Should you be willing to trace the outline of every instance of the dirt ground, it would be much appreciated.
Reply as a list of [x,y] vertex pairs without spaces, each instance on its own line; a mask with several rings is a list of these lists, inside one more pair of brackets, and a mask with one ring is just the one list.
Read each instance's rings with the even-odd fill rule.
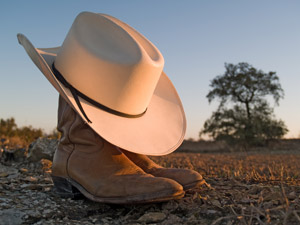
[[52,193],[53,184],[50,178],[51,170],[51,161],[44,159],[37,163],[25,161],[21,162],[0,162],[0,224],[133,224],[215,224],[231,225],[236,224],[284,224],[293,225],[300,224],[300,152],[276,152],[271,154],[257,153],[216,153],[212,154],[204,153],[174,153],[167,156],[153,158],[153,160],[166,167],[175,167],[195,169],[201,173],[208,183],[200,188],[188,191],[184,199],[155,204],[133,205],[112,205],[95,203],[85,199],[63,199],[56,196]]

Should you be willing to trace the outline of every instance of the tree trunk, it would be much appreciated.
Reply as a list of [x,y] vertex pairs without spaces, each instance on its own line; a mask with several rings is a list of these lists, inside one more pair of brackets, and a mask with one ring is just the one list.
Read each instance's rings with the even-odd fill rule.
[[245,135],[246,145],[250,145],[254,144],[252,143],[254,138],[253,135],[254,135],[252,130],[252,126],[251,115],[249,103],[247,100],[245,103],[246,107],[247,117],[247,122]]
[[246,107],[247,115],[248,122],[252,121],[251,120],[251,116],[249,103],[247,100],[245,103]]

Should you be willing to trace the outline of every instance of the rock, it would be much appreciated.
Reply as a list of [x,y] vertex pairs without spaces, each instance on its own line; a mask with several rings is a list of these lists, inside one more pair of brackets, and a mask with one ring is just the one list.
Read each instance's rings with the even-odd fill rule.
[[207,214],[213,215],[217,213],[217,211],[215,210],[207,210]]
[[41,182],[47,184],[52,184],[53,183],[51,178],[50,177],[47,177],[43,178]]
[[51,217],[49,216],[55,213],[55,211],[54,213],[52,209],[45,209],[42,214],[44,218],[45,217]]
[[22,179],[25,181],[32,182],[37,182],[38,179],[35,177],[29,176]]
[[297,196],[295,192],[294,191],[290,193],[289,193],[287,197],[288,197],[289,200],[293,200],[297,198]]
[[178,207],[179,206],[177,202],[175,201],[170,201],[166,203],[163,203],[162,208],[164,210],[176,210]]
[[37,162],[41,160],[41,159],[45,159],[52,160],[53,158],[54,153],[58,143],[58,140],[54,139],[44,138],[38,138],[36,141],[31,144],[28,150],[28,152],[27,159],[32,162]]
[[3,177],[7,177],[11,175],[18,174],[18,170],[12,167],[7,166],[0,164],[0,178]]
[[7,177],[9,174],[5,172],[1,172],[0,175],[0,177]]
[[26,212],[26,214],[32,217],[39,218],[42,216],[40,212],[37,210],[30,210]]
[[12,174],[7,177],[7,179],[14,179],[18,177],[19,177],[19,173],[14,173],[16,174]]
[[24,148],[4,148],[2,151],[0,158],[3,158],[5,162],[10,162],[15,161],[20,162],[24,160],[26,155],[26,149]]
[[14,157],[16,161],[21,161],[25,159],[26,153],[26,149],[24,148],[18,148],[20,149],[16,149],[14,152]]
[[20,168],[19,171],[23,173],[27,173],[28,171],[28,169],[24,168]]
[[182,219],[178,216],[173,214],[170,214],[167,219],[162,223],[165,225],[170,225],[179,224],[183,224],[183,223]]
[[20,211],[17,209],[4,209],[6,210],[1,210],[0,212],[1,224],[10,225],[18,225],[23,223],[23,219],[22,218],[25,214],[25,213]]
[[41,186],[37,184],[24,184],[20,185],[21,190],[22,189],[31,190],[42,190],[42,186]]
[[195,216],[193,215],[192,215],[187,219],[187,223],[190,224],[196,224],[194,223],[198,221],[197,220]]
[[212,205],[216,206],[217,207],[221,208],[221,203],[217,200],[215,199],[211,201]]
[[161,222],[164,220],[165,220],[166,216],[164,213],[158,212],[150,212],[148,213],[147,213],[141,216],[138,220],[138,222],[148,223],[152,223]]
[[15,150],[13,149],[9,149],[5,148],[3,151],[3,152],[1,157],[3,157],[5,162],[15,161],[15,154],[14,156]]

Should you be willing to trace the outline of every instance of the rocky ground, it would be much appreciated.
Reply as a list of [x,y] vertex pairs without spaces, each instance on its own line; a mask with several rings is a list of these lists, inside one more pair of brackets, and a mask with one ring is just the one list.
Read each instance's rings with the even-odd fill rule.
[[[242,153],[210,154],[188,153],[175,153],[162,157],[154,158],[155,161],[164,166],[171,167],[182,167],[194,169],[202,173],[208,184],[198,189],[188,191],[183,199],[164,203],[137,205],[112,205],[95,203],[85,199],[63,199],[55,195],[52,191],[53,185],[51,179],[51,154],[49,157],[41,154],[40,150],[33,148],[33,152],[36,158],[25,157],[21,159],[2,157],[0,161],[0,224],[144,224],[222,224],[226,225],[239,224],[300,224],[300,153],[280,153],[272,154],[254,153],[248,154]],[[55,143],[54,143],[46,142],[39,145],[40,149]]]

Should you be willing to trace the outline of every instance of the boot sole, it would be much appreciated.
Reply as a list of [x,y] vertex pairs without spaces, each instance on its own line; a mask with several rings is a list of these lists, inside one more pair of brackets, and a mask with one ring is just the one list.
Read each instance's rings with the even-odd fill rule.
[[81,199],[83,196],[93,201],[101,203],[118,204],[129,204],[150,203],[161,202],[178,199],[184,197],[185,193],[184,191],[179,191],[174,194],[172,190],[161,191],[156,193],[146,194],[131,196],[109,197],[101,197],[95,196],[90,193],[83,187],[78,183],[70,178],[66,178],[54,176],[52,178],[54,185],[54,190],[53,188],[54,193],[64,198]]

